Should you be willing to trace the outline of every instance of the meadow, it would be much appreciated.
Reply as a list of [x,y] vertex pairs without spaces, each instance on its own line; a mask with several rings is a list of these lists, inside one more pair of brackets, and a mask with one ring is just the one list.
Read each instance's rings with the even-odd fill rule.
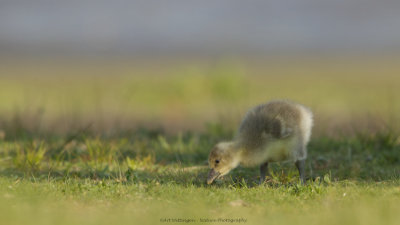
[[[23,62],[1,62],[0,71],[0,224],[243,224],[400,224],[400,148],[399,127],[400,105],[397,99],[400,88],[400,69],[394,60],[351,60],[338,58],[329,60],[317,59],[254,60],[250,62],[234,59],[210,61],[205,60],[174,62],[131,61],[114,63],[86,62]],[[205,184],[208,152],[216,142],[232,138],[243,114],[252,106],[275,98],[288,98],[309,106],[315,113],[315,124],[307,161],[307,184],[301,186],[295,166],[287,163],[276,163],[271,166],[272,174],[264,185],[258,185],[258,168],[237,168],[227,176],[211,185]]]

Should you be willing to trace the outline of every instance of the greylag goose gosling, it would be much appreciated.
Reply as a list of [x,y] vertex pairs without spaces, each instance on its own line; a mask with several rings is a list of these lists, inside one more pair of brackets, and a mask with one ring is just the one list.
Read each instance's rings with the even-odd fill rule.
[[299,172],[301,182],[304,184],[305,180],[305,160],[307,156],[307,145],[309,141],[313,124],[313,114],[309,109],[300,104],[285,100],[275,100],[252,108],[245,116],[238,130],[236,137],[231,142],[223,142],[216,144],[209,154],[209,166],[211,169],[208,174],[207,183],[211,184],[214,180],[227,174],[233,169],[240,165],[247,167],[260,166],[260,183],[263,183],[268,172],[268,164],[272,162],[289,161],[294,162]]

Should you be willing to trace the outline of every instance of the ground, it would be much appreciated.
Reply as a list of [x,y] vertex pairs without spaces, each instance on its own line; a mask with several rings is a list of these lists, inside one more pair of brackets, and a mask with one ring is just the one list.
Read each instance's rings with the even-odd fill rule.
[[[2,65],[0,81],[0,224],[187,224],[340,224],[344,225],[363,224],[398,225],[400,220],[400,141],[398,133],[399,107],[395,100],[398,90],[397,67],[389,63],[371,64],[358,62],[353,64],[330,61],[330,65],[299,63],[289,69],[278,63],[269,64],[270,68],[244,65],[238,67],[223,63],[217,66],[191,65],[185,62],[183,67],[168,67],[159,66],[152,70],[143,68],[150,67],[148,63],[139,68],[111,66],[104,70],[101,66],[92,68],[59,69],[59,65],[52,67]],[[301,185],[294,165],[287,163],[271,164],[271,176],[264,185],[258,185],[259,176],[258,168],[238,168],[222,179],[210,185],[206,184],[208,154],[214,144],[233,137],[241,117],[249,107],[257,103],[280,96],[301,102],[311,107],[316,117],[313,135],[308,150],[306,186]],[[75,72],[75,76],[50,75],[60,71],[67,74]],[[108,76],[104,73],[121,73],[119,77]],[[275,75],[259,76],[258,71]],[[90,74],[80,79],[77,74]],[[175,74],[162,75],[161,71]],[[379,80],[374,74],[379,72]]]
[[201,220],[215,220],[219,223],[236,220],[253,224],[266,221],[270,224],[397,224],[400,220],[399,210],[400,190],[400,144],[389,134],[382,134],[371,136],[362,136],[349,140],[322,138],[310,142],[307,164],[308,182],[303,187],[298,181],[298,175],[294,166],[287,163],[272,165],[272,177],[263,185],[257,185],[259,177],[257,168],[238,168],[226,177],[212,185],[206,185],[207,164],[207,154],[214,141],[230,135],[222,133],[217,136],[211,129],[201,134],[185,134],[168,137],[155,131],[132,134],[137,139],[117,138],[89,138],[79,134],[71,141],[55,138],[47,140],[1,141],[2,153],[0,187],[0,212],[3,224],[130,224],[139,222],[143,224],[171,223],[168,219],[194,220],[193,224],[204,224]]

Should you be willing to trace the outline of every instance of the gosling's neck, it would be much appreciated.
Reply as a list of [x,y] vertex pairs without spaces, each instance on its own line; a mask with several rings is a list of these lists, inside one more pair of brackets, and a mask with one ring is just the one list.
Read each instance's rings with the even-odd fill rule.
[[232,155],[237,163],[236,167],[237,166],[240,164],[244,166],[252,166],[254,163],[252,158],[249,154],[248,150],[244,144],[240,140],[234,140],[232,145],[231,152],[232,150]]
[[241,144],[239,141],[235,140],[231,142],[232,147],[229,149],[230,153],[230,154],[234,160],[235,167],[242,163],[243,162],[245,149]]

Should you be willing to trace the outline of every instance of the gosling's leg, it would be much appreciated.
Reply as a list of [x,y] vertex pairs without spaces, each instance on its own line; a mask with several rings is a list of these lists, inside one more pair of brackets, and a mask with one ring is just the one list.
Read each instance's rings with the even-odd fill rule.
[[266,162],[260,166],[260,184],[263,184],[265,180],[266,175],[269,175],[268,164],[268,162]]
[[299,172],[300,179],[302,184],[305,184],[305,159],[301,160],[297,160],[295,163],[296,166]]

